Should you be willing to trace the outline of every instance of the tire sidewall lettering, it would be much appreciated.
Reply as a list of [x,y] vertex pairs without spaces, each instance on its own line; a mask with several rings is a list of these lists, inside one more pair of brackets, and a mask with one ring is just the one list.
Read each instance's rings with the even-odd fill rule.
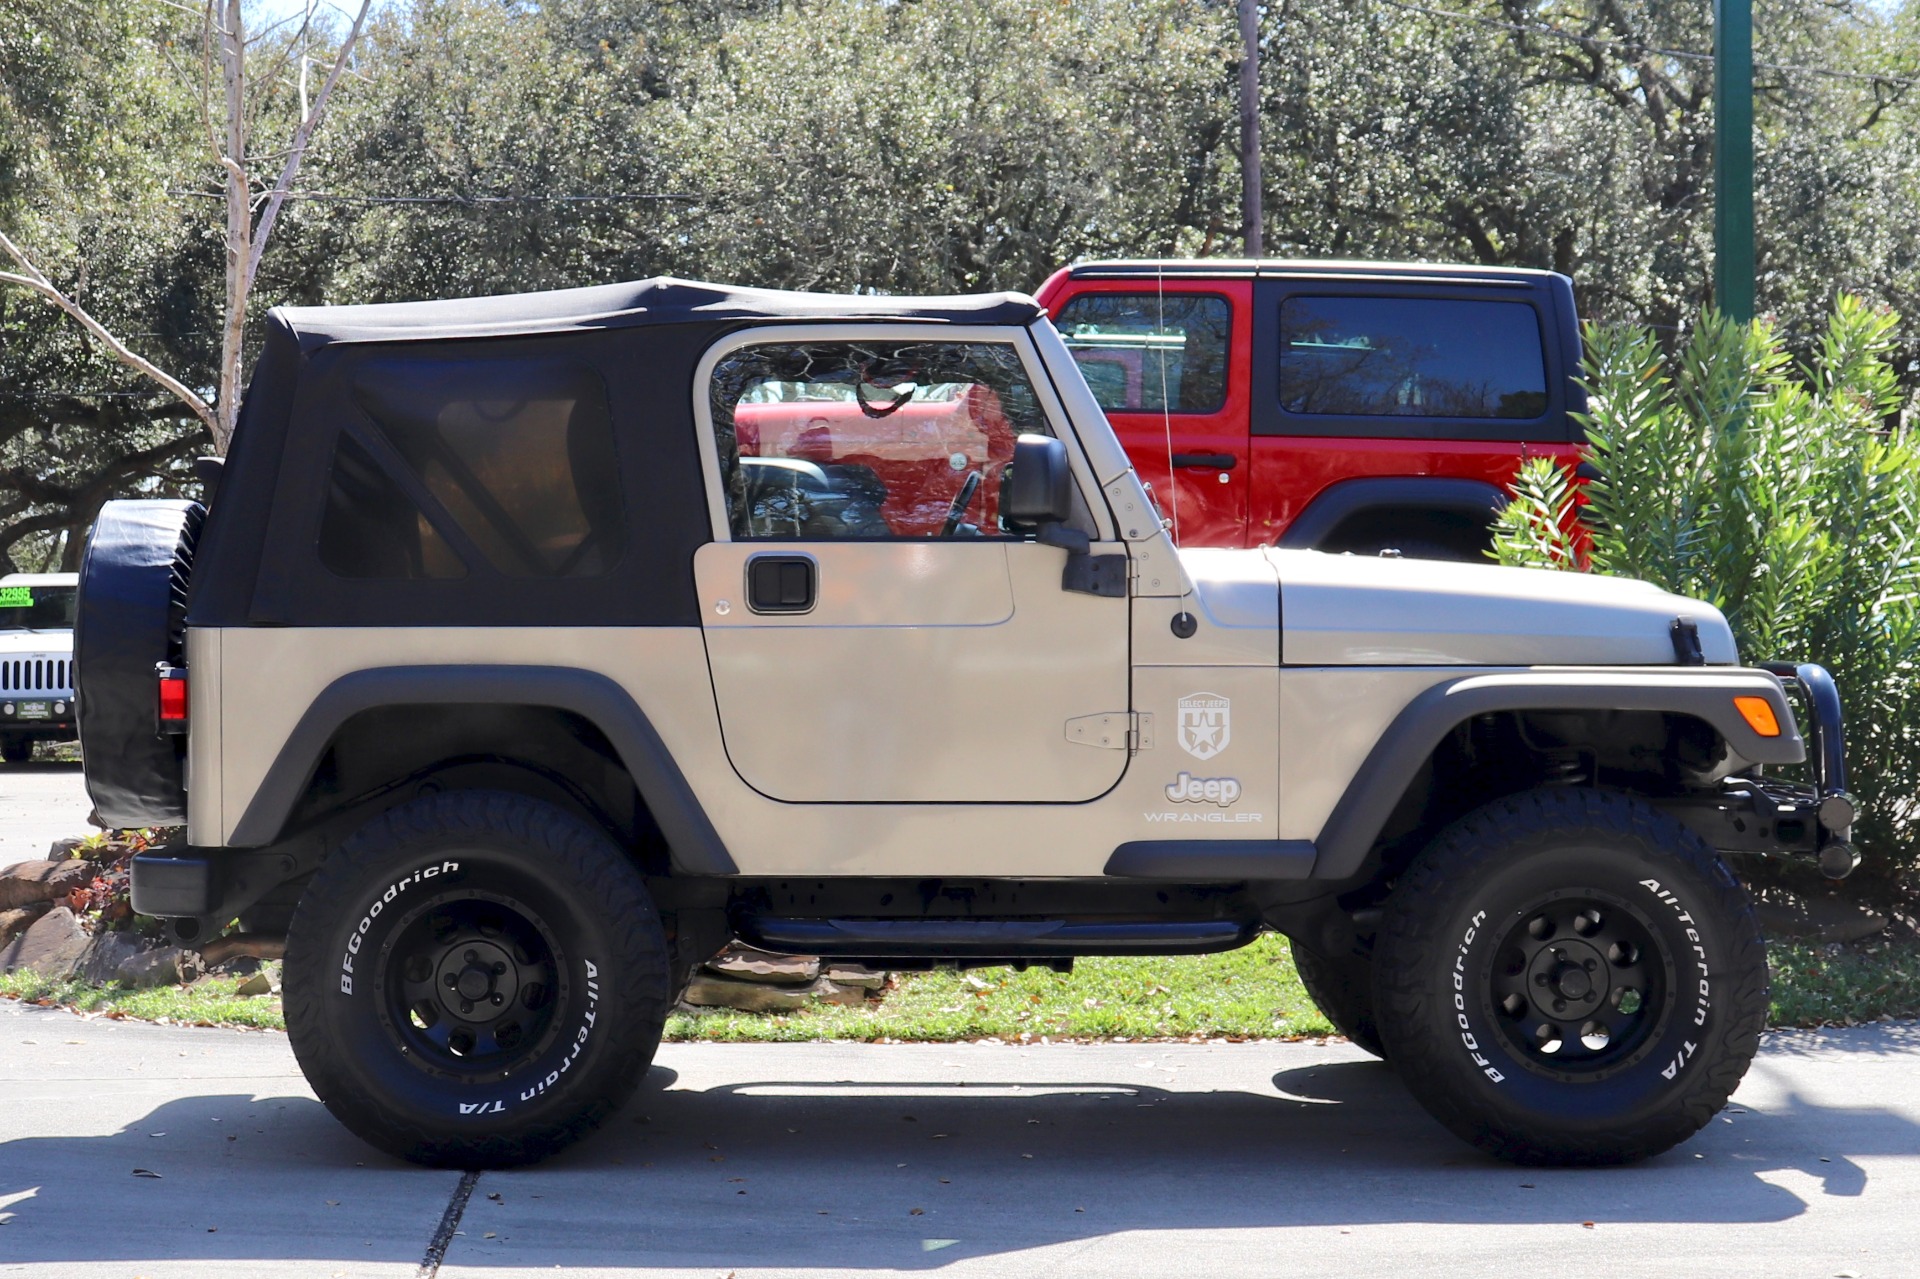
[[[1451,930],[1449,973],[1444,990],[1445,1032],[1465,1070],[1495,1092],[1523,1091],[1515,1100],[1533,1108],[1545,1108],[1566,1088],[1606,1090],[1627,1099],[1649,1100],[1688,1083],[1695,1059],[1708,1034],[1713,1014],[1713,959],[1719,936],[1691,909],[1691,894],[1674,874],[1649,875],[1623,864],[1612,868],[1594,867],[1576,876],[1582,887],[1543,891],[1541,883],[1517,884],[1475,898],[1458,914]],[[1585,1079],[1527,1061],[1508,1043],[1491,1000],[1490,974],[1499,957],[1492,952],[1519,923],[1524,908],[1506,903],[1519,896],[1550,897],[1575,892],[1620,900],[1634,906],[1665,952],[1667,979],[1663,1009],[1644,1047],[1621,1065]]]
[[407,1093],[460,1123],[511,1125],[525,1121],[518,1114],[568,1103],[561,1085],[599,1059],[592,1050],[608,1036],[609,974],[604,957],[571,951],[564,956],[566,1006],[560,1013],[566,1024],[551,1033],[546,1046],[502,1077],[496,1074],[486,1082],[456,1079],[428,1070],[393,1040],[378,970],[382,950],[406,922],[410,902],[444,895],[451,886],[489,895],[495,888],[516,892],[531,889],[542,898],[541,909],[558,935],[587,942],[562,899],[511,874],[497,883],[484,855],[434,856],[377,879],[346,923],[344,940],[335,948],[334,1023],[343,1039],[351,1043],[360,1069],[387,1081],[382,1091]]

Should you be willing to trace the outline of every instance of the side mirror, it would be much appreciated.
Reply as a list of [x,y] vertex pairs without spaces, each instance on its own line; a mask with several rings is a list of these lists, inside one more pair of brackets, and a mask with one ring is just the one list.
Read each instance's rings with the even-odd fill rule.
[[1010,525],[1037,526],[1065,522],[1072,513],[1071,472],[1064,443],[1054,437],[1024,433],[1017,438],[1001,508],[1003,520]]

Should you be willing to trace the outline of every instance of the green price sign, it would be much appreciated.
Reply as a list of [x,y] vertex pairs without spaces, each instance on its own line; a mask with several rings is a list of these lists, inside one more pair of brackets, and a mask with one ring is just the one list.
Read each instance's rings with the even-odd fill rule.
[[0,608],[31,607],[34,602],[31,587],[11,586],[9,587],[0,587]]

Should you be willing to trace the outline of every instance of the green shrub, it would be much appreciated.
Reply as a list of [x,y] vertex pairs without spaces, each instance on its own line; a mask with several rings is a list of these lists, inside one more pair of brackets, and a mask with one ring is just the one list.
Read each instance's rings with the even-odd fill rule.
[[1914,850],[1920,743],[1910,719],[1920,693],[1920,453],[1906,428],[1890,426],[1899,403],[1896,376],[1889,364],[1897,317],[1842,296],[1809,368],[1796,367],[1768,324],[1740,325],[1710,313],[1672,359],[1645,328],[1588,326],[1586,375],[1592,404],[1584,421],[1600,474],[1576,508],[1570,478],[1546,458],[1529,460],[1515,483],[1515,499],[1496,523],[1494,557],[1505,564],[1600,572],[1640,578],[1719,606],[1733,627],[1743,660],[1814,660],[1833,671],[1845,704],[1849,785],[1863,805],[1856,834],[1866,860],[1855,879],[1874,896],[1920,895],[1920,862]]

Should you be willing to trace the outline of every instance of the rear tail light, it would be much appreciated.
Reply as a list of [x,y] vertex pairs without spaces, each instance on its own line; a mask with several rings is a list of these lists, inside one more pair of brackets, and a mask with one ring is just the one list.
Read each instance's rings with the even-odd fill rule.
[[181,733],[187,731],[188,721],[189,687],[186,670],[161,664],[157,669],[157,685],[158,728],[161,733]]

